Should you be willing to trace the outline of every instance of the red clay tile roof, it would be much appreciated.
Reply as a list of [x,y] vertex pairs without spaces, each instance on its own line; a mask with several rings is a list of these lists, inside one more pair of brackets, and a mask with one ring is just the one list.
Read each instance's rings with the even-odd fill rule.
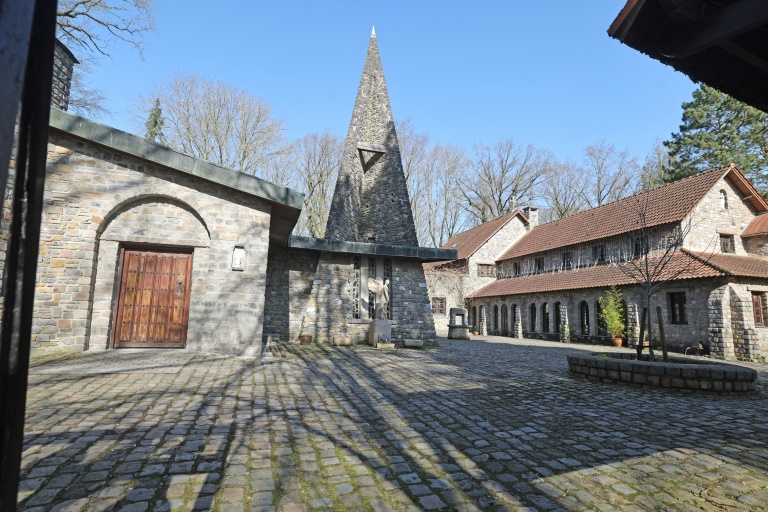
[[711,266],[729,275],[744,277],[753,277],[768,278],[768,259],[751,256],[745,256],[732,254],[716,253],[703,253],[690,251],[690,254]]
[[449,239],[442,248],[447,249],[456,249],[458,253],[457,259],[465,259],[470,257],[475,252],[508,222],[516,215],[520,215],[527,224],[527,217],[518,209],[497,219],[490,221],[458,234]]
[[768,214],[763,214],[755,217],[752,221],[742,233],[741,236],[745,237],[768,234]]
[[[499,279],[481,288],[467,297],[472,298],[477,298],[553,291],[605,287],[616,285],[630,285],[638,283],[634,279],[623,272],[619,265],[628,265],[625,263],[584,267],[579,269],[520,277]],[[660,278],[673,277],[677,280],[721,276],[726,273],[685,252],[680,252],[672,255]]]
[[768,210],[768,205],[760,198],[753,198],[754,193],[759,195],[735,166],[728,166],[699,174],[670,184],[648,192],[642,193],[595,208],[560,220],[538,226],[525,235],[499,258],[500,261],[622,234],[639,228],[641,223],[638,212],[645,212],[645,227],[658,226],[682,221],[723,176],[729,174],[731,179],[740,190],[754,200],[753,205],[760,211]]

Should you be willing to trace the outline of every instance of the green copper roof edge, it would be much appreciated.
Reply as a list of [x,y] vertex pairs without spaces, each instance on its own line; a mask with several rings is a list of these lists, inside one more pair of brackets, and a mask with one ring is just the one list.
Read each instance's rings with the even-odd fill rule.
[[178,152],[170,148],[144,139],[135,135],[53,108],[49,119],[51,128],[142,159],[160,165],[209,181],[253,195],[266,200],[300,210],[303,208],[304,194],[286,187],[196,158]]

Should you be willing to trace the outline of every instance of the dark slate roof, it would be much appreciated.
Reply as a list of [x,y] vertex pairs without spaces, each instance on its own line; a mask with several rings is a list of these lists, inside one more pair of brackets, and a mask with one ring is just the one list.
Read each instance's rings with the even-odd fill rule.
[[[549,223],[538,226],[525,235],[497,260],[500,261],[614,236],[641,228],[641,223],[648,227],[658,226],[682,221],[696,206],[721,178],[727,175],[738,189],[742,192],[757,212],[768,211],[768,205],[744,176],[734,165],[701,173],[667,185],[654,190],[642,193]],[[645,217],[642,221],[638,212],[643,212]]]

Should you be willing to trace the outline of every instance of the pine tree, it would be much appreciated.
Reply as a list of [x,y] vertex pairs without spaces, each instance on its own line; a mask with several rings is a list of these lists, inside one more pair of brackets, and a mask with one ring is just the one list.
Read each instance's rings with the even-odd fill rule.
[[155,105],[150,111],[146,124],[146,128],[145,139],[154,142],[161,144],[166,144],[166,140],[162,131],[164,122],[159,99],[156,99]]
[[710,169],[733,163],[748,176],[756,187],[761,190],[768,190],[768,115],[703,84],[698,90],[694,91],[692,101],[683,103],[683,117],[679,132],[672,134],[671,140],[663,142],[669,151],[669,165],[665,168],[664,181],[671,182]]

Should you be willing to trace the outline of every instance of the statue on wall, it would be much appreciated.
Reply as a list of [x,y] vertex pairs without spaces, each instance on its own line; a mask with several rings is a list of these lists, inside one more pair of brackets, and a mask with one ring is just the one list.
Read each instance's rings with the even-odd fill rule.
[[375,317],[381,319],[386,319],[386,315],[389,298],[389,279],[383,280],[380,278],[368,278],[368,290],[376,296],[375,311]]

